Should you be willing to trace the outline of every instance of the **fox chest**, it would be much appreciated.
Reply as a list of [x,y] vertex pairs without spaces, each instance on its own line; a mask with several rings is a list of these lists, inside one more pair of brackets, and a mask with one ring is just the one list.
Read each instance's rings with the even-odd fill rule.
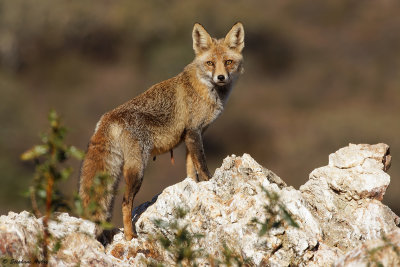
[[207,103],[207,105],[202,105],[194,106],[192,111],[191,118],[191,123],[192,128],[198,129],[202,129],[208,126],[209,125],[222,113],[223,107],[221,103]]

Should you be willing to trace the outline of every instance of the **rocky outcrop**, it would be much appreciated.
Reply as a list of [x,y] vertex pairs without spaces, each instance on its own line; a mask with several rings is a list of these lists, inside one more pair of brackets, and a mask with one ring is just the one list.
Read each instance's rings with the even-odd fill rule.
[[[202,234],[202,238],[194,239],[193,249],[202,249],[203,255],[208,255],[197,260],[198,265],[210,266],[210,259],[222,260],[224,247],[228,246],[232,253],[242,259],[247,259],[249,266],[327,266],[335,264],[339,266],[350,266],[347,264],[366,264],[370,261],[393,263],[399,262],[399,218],[385,205],[380,202],[390,181],[389,175],[385,172],[390,165],[389,147],[385,144],[369,145],[351,145],[329,155],[329,165],[317,169],[312,172],[308,181],[298,190],[286,185],[277,175],[261,166],[248,155],[227,157],[210,181],[198,183],[188,178],[181,182],[167,188],[151,201],[137,208],[134,217],[138,238],[125,242],[122,232],[115,235],[112,243],[105,248],[93,238],[94,225],[90,222],[60,214],[57,220],[50,223],[50,231],[56,236],[62,239],[61,248],[50,256],[50,263],[61,263],[70,267],[77,264],[99,266],[146,266],[151,262],[160,262],[167,266],[174,264],[174,254],[164,249],[156,239],[158,235],[173,240],[173,233],[171,229],[160,227],[155,223],[155,219],[161,219],[165,222],[176,222],[175,214],[178,207],[187,211],[187,215],[177,222],[182,227],[186,225],[188,232]],[[37,236],[42,229],[41,221],[24,212],[19,214],[11,213],[7,216],[0,216],[0,254],[10,260],[30,260],[35,252]],[[267,215],[264,206],[270,204],[272,200],[267,197],[263,188],[269,192],[275,192],[279,196],[279,204],[292,214],[292,218],[298,223],[298,228],[285,224],[278,225],[262,236],[258,235],[260,226],[251,221],[254,217],[263,222]]]
[[37,219],[30,213],[24,211],[18,214],[13,212],[9,212],[8,216],[0,216],[0,260],[4,266],[14,265],[18,263],[30,266],[35,263],[53,266],[79,266],[109,266],[118,261],[106,255],[104,247],[94,238],[95,232],[95,224],[89,221],[72,217],[66,213],[56,214],[55,219],[49,222],[49,231],[52,236],[49,246],[50,251],[54,250],[57,245],[58,241],[61,241],[61,247],[57,252],[51,253],[48,263],[43,259],[42,250],[40,245],[40,241],[43,237],[43,228],[42,219]]
[[382,236],[382,238],[367,241],[357,248],[350,251],[346,255],[336,262],[335,267],[348,267],[367,266],[370,264],[369,266],[400,266],[400,229],[396,229],[390,233]]

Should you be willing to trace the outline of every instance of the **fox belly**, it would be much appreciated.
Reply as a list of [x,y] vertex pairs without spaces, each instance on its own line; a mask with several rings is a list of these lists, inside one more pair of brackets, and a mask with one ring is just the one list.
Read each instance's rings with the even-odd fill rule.
[[179,127],[179,130],[175,127],[172,128],[165,132],[165,128],[161,131],[156,134],[153,135],[153,148],[150,155],[154,156],[166,153],[167,152],[178,146],[183,140],[184,134],[184,127]]

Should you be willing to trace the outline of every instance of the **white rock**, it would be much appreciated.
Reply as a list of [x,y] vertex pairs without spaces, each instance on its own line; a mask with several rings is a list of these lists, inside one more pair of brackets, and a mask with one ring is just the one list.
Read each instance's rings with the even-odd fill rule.
[[353,250],[349,251],[346,255],[335,261],[334,267],[361,267],[374,266],[379,263],[383,266],[400,266],[400,229],[396,229],[391,232],[385,235],[385,237],[367,241],[358,247]]
[[[64,213],[58,215],[58,220],[48,223],[51,234],[63,240],[61,249],[50,256],[50,265],[73,266],[79,264],[87,266],[147,266],[151,263],[162,263],[168,267],[175,264],[173,255],[154,240],[157,234],[170,238],[174,235],[170,229],[161,229],[153,223],[155,219],[161,219],[167,222],[173,222],[176,208],[181,207],[189,212],[179,223],[180,227],[186,225],[189,232],[203,234],[204,237],[194,241],[194,249],[201,249],[215,259],[222,259],[223,244],[227,244],[236,255],[242,258],[248,258],[250,266],[330,266],[336,262],[336,266],[365,266],[365,258],[373,243],[386,244],[382,239],[383,235],[389,236],[391,242],[399,247],[400,233],[397,227],[399,219],[391,210],[380,202],[390,181],[390,177],[385,173],[390,161],[389,148],[386,144],[368,145],[348,145],[329,156],[329,164],[313,171],[310,175],[310,179],[298,190],[288,186],[275,174],[261,166],[246,153],[241,157],[233,155],[224,159],[221,167],[216,170],[213,178],[209,181],[198,183],[189,178],[167,188],[150,202],[136,208],[134,217],[138,238],[130,241],[125,240],[122,232],[115,235],[112,243],[104,249],[94,238],[94,223],[72,217]],[[28,259],[34,249],[36,249],[37,235],[43,231],[42,221],[25,212],[18,214],[10,212],[8,216],[0,216],[0,257],[7,257],[17,259]],[[280,203],[286,207],[300,227],[296,228],[285,224],[271,230],[261,238],[258,234],[259,226],[251,222],[254,217],[263,222],[266,217],[264,206],[269,204],[261,185],[268,191],[277,193],[280,197]],[[400,263],[390,250],[384,250],[375,257],[389,264]],[[197,260],[198,266],[211,266],[207,258],[202,258]]]

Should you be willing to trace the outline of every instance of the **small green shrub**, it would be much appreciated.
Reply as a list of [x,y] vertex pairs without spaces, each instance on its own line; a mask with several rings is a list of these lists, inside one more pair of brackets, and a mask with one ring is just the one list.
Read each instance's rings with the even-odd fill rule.
[[[43,217],[43,225],[44,229],[43,236],[38,237],[38,245],[42,250],[43,256],[46,261],[48,260],[48,247],[50,239],[54,239],[48,231],[48,224],[53,212],[63,210],[70,210],[66,200],[57,186],[58,182],[67,180],[70,176],[72,172],[72,168],[64,166],[63,163],[70,158],[75,158],[79,160],[83,159],[84,153],[75,147],[64,144],[64,141],[67,130],[61,123],[59,117],[55,111],[51,110],[48,117],[50,125],[50,132],[41,135],[42,144],[36,145],[22,154],[21,159],[25,161],[29,160],[33,160],[35,165],[35,171],[33,179],[33,184],[29,189],[27,195],[30,197],[34,214],[38,217]],[[52,252],[57,251],[61,246],[61,239],[53,240],[54,246]]]
[[187,210],[179,207],[175,209],[175,219],[171,222],[167,222],[161,219],[157,219],[153,221],[156,226],[172,234],[172,238],[159,234],[156,236],[156,240],[162,245],[162,247],[171,253],[178,267],[179,266],[197,266],[196,259],[204,257],[202,249],[194,249],[194,245],[195,241],[200,239],[205,236],[197,233],[192,233],[188,230],[189,224],[182,225],[181,220],[184,219],[187,214]]
[[226,267],[237,266],[239,267],[244,266],[248,266],[249,260],[250,259],[243,259],[243,257],[238,253],[234,251],[225,243],[223,243],[223,249],[222,251],[223,259],[222,261],[216,260],[218,261],[214,261],[215,266],[228,266]]
[[290,226],[298,228],[299,226],[293,218],[292,214],[288,211],[286,207],[280,200],[280,196],[275,192],[269,192],[265,187],[261,187],[263,192],[265,192],[268,202],[268,204],[264,205],[264,208],[266,216],[265,220],[262,222],[259,221],[258,218],[253,218],[251,223],[255,223],[261,226],[259,232],[259,236],[263,236],[268,233],[271,229],[278,228],[285,223]]
[[383,263],[377,259],[377,254],[387,249],[392,249],[399,258],[400,256],[400,252],[399,247],[395,244],[394,244],[387,238],[385,234],[382,235],[382,240],[384,243],[383,245],[376,247],[368,251],[367,250],[368,262],[368,267],[376,266],[377,267],[384,267]]
[[[72,168],[65,165],[66,161],[72,158],[80,160],[84,159],[84,152],[73,146],[66,145],[64,142],[67,130],[61,123],[60,118],[54,110],[51,110],[48,117],[50,125],[50,132],[41,135],[41,139],[42,143],[34,146],[21,155],[21,159],[25,161],[33,161],[35,165],[35,171],[33,177],[33,183],[26,194],[30,198],[32,206],[33,212],[38,218],[43,216],[43,224],[44,232],[38,235],[35,255],[42,253],[46,262],[48,258],[50,239],[53,246],[50,250],[50,253],[55,253],[62,247],[62,239],[56,239],[49,233],[48,228],[49,220],[53,220],[52,216],[55,211],[65,211],[72,212],[83,218],[89,219],[94,218],[96,214],[105,212],[100,204],[101,199],[107,192],[111,178],[108,174],[104,172],[96,174],[94,181],[89,191],[90,201],[85,209],[77,192],[74,196],[74,209],[70,207],[69,202],[70,198],[63,195],[58,186],[59,182],[68,180],[72,173]],[[96,221],[95,223],[103,229],[111,229],[112,225],[106,221]]]
[[56,112],[51,110],[48,117],[50,124],[50,132],[41,135],[42,144],[36,145],[22,154],[21,159],[25,161],[33,160],[35,167],[35,171],[33,179],[33,184],[29,189],[28,195],[30,196],[33,210],[36,216],[40,218],[44,214],[48,215],[52,212],[62,210],[70,210],[65,198],[57,186],[58,182],[67,180],[70,176],[73,169],[62,164],[70,158],[75,158],[82,161],[85,153],[73,146],[69,146],[64,143],[65,136],[67,131],[65,127],[61,125],[60,119]]

